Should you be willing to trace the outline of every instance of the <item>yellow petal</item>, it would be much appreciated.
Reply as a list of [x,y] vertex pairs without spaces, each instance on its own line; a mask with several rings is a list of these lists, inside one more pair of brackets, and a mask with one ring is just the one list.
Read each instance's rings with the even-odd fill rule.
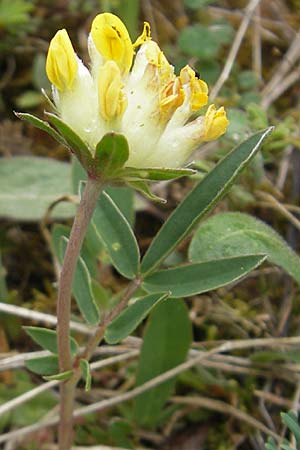
[[177,76],[176,78],[170,81],[165,87],[162,91],[160,95],[160,119],[163,123],[169,120],[172,115],[179,106],[181,106],[184,100],[184,91],[180,80]]
[[116,15],[109,13],[104,13],[96,16],[92,23],[91,34],[93,41],[98,51],[105,60],[112,60],[116,62],[123,74],[129,72],[132,62],[134,52],[133,47],[127,28],[123,23]]
[[187,65],[181,70],[180,75],[181,83],[190,85],[190,105],[191,111],[197,111],[208,103],[208,88],[207,84],[196,76],[195,71],[191,67]]
[[123,90],[124,84],[123,86],[120,70],[117,64],[113,61],[108,61],[99,69],[98,84],[98,101],[100,114],[107,121],[111,121],[121,117],[126,109],[127,104],[127,100]]
[[150,65],[154,66],[157,70],[158,75],[160,84],[164,86],[171,80],[169,79],[175,78],[173,68],[169,63],[163,52],[160,49],[156,42],[152,41],[148,41],[146,44],[146,56],[148,61]]
[[145,43],[146,41],[151,40],[151,30],[150,25],[148,22],[144,22],[143,32],[142,33],[136,40],[133,45],[133,48],[135,48]]
[[205,128],[204,141],[210,141],[216,139],[225,133],[228,126],[229,122],[226,116],[226,113],[224,107],[220,107],[217,111],[214,104],[211,104],[208,109],[205,116]]
[[50,43],[46,63],[46,69],[47,75],[52,84],[56,86],[58,90],[63,91],[67,89],[71,89],[78,69],[78,65],[77,58],[67,32],[64,28],[57,32]]

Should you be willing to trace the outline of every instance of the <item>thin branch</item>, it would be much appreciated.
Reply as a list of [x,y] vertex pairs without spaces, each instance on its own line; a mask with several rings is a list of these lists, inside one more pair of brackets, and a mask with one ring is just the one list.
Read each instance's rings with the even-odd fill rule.
[[2,405],[0,405],[0,416],[14,409],[15,409],[22,404],[34,398],[40,394],[48,390],[49,390],[59,384],[59,382],[55,380],[54,381],[50,381],[43,384],[17,397],[9,401]]
[[[299,345],[300,341],[300,337],[289,337],[285,338],[262,338],[256,339],[238,340],[230,342],[226,342],[210,351],[203,353],[168,371],[156,377],[142,385],[128,392],[118,395],[113,398],[103,400],[88,406],[76,409],[74,413],[74,417],[81,417],[91,412],[100,411],[134,398],[139,395],[190,368],[202,363],[207,359],[217,355],[220,353],[234,350],[259,347],[270,347],[282,345]],[[2,435],[0,437],[0,443],[35,432],[46,427],[52,426],[57,424],[59,420],[57,416],[46,421],[37,423]],[[92,369],[95,367],[94,364],[99,368],[101,361],[91,365]],[[121,357],[126,355],[118,355]]]
[[[261,398],[268,402],[286,409],[292,409],[294,405],[294,403],[292,400],[286,399],[280,396],[276,395],[272,393],[266,392],[259,390],[254,390],[254,395],[259,398]],[[300,405],[298,403],[297,407],[299,408]]]
[[260,2],[260,0],[250,0],[245,10],[245,14],[237,32],[231,48],[227,58],[226,63],[220,76],[212,90],[210,95],[210,99],[213,100],[215,99],[222,87],[227,80],[231,72],[233,66],[240,47],[252,17],[256,9]]
[[[99,411],[131,399],[144,392],[170,379],[187,369],[193,367],[214,354],[228,350],[228,343],[224,343],[224,344],[180,365],[156,377],[142,385],[128,392],[118,395],[113,398],[100,401],[88,406],[76,409],[73,414],[73,418],[81,417],[91,412]],[[0,443],[26,435],[47,427],[55,425],[59,422],[59,417],[57,416],[45,421],[41,422],[4,434],[0,436]]]
[[274,89],[268,92],[262,99],[261,104],[262,108],[266,109],[278,98],[287,90],[294,84],[299,81],[300,73],[300,65],[298,65],[290,74],[285,76],[278,85],[276,85]]
[[[262,33],[263,37],[269,42],[276,43],[281,43],[285,42],[289,43],[290,41],[296,34],[293,28],[292,28],[287,21],[277,20],[266,16],[260,17]],[[243,17],[243,12],[237,9],[235,10],[214,6],[207,6],[207,11],[209,15],[213,17],[218,19],[223,16],[228,20],[235,23],[242,21]],[[281,32],[282,36],[278,36]],[[255,20],[255,15],[253,17]]]
[[282,192],[282,190],[283,190],[290,166],[290,162],[293,151],[293,146],[290,144],[284,149],[283,156],[280,163],[279,168],[277,180],[275,185],[278,190]]
[[253,64],[253,69],[254,71],[257,75],[259,81],[261,82],[262,80],[262,49],[261,34],[260,5],[257,5],[256,9],[256,13],[253,17],[253,48],[252,52]]
[[[57,380],[53,380],[45,383],[11,400],[0,406],[0,416],[3,414],[16,408],[22,404],[34,398],[43,392],[51,389],[55,387],[61,383]],[[108,358],[95,362],[90,365],[91,370],[97,370],[101,368],[127,360],[135,357],[139,355],[139,350],[132,350],[130,352]]]
[[244,422],[253,427],[273,437],[278,441],[282,440],[280,436],[262,423],[248,414],[240,410],[225,402],[205,397],[184,397],[176,396],[171,399],[172,403],[177,403],[187,405],[191,405],[204,408],[211,410],[220,412],[227,415],[229,414],[239,420]]
[[274,72],[274,75],[265,87],[262,93],[263,99],[267,96],[273,91],[277,89],[281,84],[286,75],[290,70],[293,65],[297,62],[300,57],[300,30],[299,30],[290,45],[290,46],[285,55]]
[[[41,322],[47,325],[56,326],[57,324],[57,318],[56,316],[31,310],[23,307],[17,306],[11,304],[0,302],[0,312],[2,312],[31,320]],[[92,334],[93,329],[81,323],[72,321],[70,323],[70,328],[75,331],[77,331],[83,334],[88,335]]]
[[261,198],[265,200],[271,205],[279,212],[300,231],[300,222],[294,215],[290,213],[286,207],[282,204],[274,197],[270,194],[264,192],[258,191],[257,192],[257,193]]
[[[80,446],[72,447],[72,450],[129,450],[122,447],[114,447],[102,445],[96,446],[90,446],[86,447]],[[44,446],[43,445],[42,450],[58,450],[58,446],[54,444],[48,444]],[[150,450],[144,447],[136,447],[136,450]]]

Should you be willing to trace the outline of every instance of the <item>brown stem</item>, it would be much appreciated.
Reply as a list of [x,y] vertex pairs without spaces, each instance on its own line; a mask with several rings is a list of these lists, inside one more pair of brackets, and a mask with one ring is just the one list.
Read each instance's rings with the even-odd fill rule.
[[[59,362],[59,368],[61,373],[72,369],[72,359],[70,349],[70,328],[71,298],[72,284],[77,262],[84,237],[91,218],[96,205],[97,200],[102,188],[102,184],[98,181],[89,178],[86,185],[82,198],[75,217],[65,255],[60,277],[59,283],[57,307],[57,335]],[[60,414],[59,437],[59,450],[69,450],[72,444],[73,424],[72,418],[74,398],[74,391],[77,384],[73,378],[61,384],[60,389]]]

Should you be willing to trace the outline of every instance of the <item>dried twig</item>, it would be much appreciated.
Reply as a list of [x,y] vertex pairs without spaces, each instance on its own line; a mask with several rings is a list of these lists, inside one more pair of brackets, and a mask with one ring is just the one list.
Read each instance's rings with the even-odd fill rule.
[[[263,398],[264,400],[273,404],[281,407],[282,408],[290,409],[293,408],[293,401],[274,394],[269,392],[265,392],[260,390],[254,390],[254,395],[259,398]],[[296,405],[299,407],[300,405]]]
[[300,231],[300,221],[292,214],[288,211],[288,209],[273,196],[270,194],[261,191],[257,191],[257,195],[268,202],[271,205],[287,219],[291,223]]
[[[22,404],[34,398],[43,392],[49,390],[58,385],[59,385],[60,381],[54,380],[45,383],[11,400],[0,406],[0,416],[3,414],[16,408]],[[90,365],[91,370],[95,370],[130,359],[135,357],[139,354],[139,350],[133,350],[127,353],[115,356],[110,357],[100,361],[95,362]]]
[[299,60],[300,56],[300,29],[295,36],[289,48],[284,57],[276,68],[273,76],[266,86],[262,92],[263,100],[263,105],[271,104],[267,97],[275,91],[280,88],[284,79],[286,75],[290,70],[293,65]]
[[184,397],[176,396],[171,399],[172,402],[187,405],[192,405],[223,413],[223,414],[230,415],[267,434],[273,437],[278,441],[280,441],[282,437],[267,427],[262,423],[248,414],[240,410],[225,402],[206,397]]
[[[263,97],[261,102],[261,106],[265,109],[266,109],[278,98],[294,84],[299,81],[300,73],[300,65],[299,65],[288,75],[284,76],[282,80],[272,89],[274,90],[269,91]],[[300,48],[300,44],[298,44],[299,46]]]
[[[56,326],[57,322],[56,316],[52,315],[31,310],[23,307],[17,306],[11,304],[0,302],[0,312],[2,312],[20,317],[21,317],[35,321],[41,322],[49,325]],[[71,321],[70,326],[72,330],[88,335],[92,334],[93,329],[87,326],[82,323]]]
[[263,80],[262,79],[262,49],[261,34],[260,5],[258,4],[256,8],[256,13],[253,17],[253,56],[252,54],[253,62],[253,69],[257,76],[259,81]]
[[[144,384],[128,392],[123,393],[112,398],[106,399],[84,407],[76,409],[73,414],[75,418],[83,416],[91,412],[100,411],[116,405],[134,398],[144,392],[170,379],[186,370],[204,362],[208,358],[210,358],[218,353],[227,352],[232,350],[263,346],[273,346],[295,344],[299,345],[300,341],[300,337],[292,337],[290,338],[276,338],[240,340],[225,343],[205,353],[201,354],[170,370],[150,380]],[[54,417],[49,420],[42,422],[7,433],[0,436],[0,443],[13,439],[21,437],[46,427],[58,424],[59,417]],[[268,430],[268,434],[272,435],[272,432]]]
[[210,99],[213,100],[215,99],[223,85],[227,80],[229,76],[236,58],[238,52],[241,44],[250,22],[253,15],[257,7],[261,0],[250,0],[245,10],[245,14],[243,19],[237,32],[231,48],[227,58],[226,63],[220,76],[212,90],[210,94]]
[[283,157],[281,159],[279,166],[278,176],[277,178],[276,185],[275,185],[278,190],[281,191],[283,190],[288,173],[290,165],[290,161],[293,151],[293,147],[292,145],[288,145],[285,149],[283,153]]

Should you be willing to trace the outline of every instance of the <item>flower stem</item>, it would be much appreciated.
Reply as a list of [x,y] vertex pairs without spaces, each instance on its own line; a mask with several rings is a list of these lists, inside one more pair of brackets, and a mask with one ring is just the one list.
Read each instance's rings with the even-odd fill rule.
[[[75,217],[65,255],[60,277],[59,283],[57,307],[57,335],[59,362],[59,369],[61,373],[72,369],[72,358],[70,348],[70,324],[72,284],[77,263],[83,241],[100,193],[103,187],[101,182],[89,178],[86,185],[82,198]],[[73,436],[73,422],[72,418],[74,398],[74,393],[76,385],[76,380],[72,378],[65,382],[61,383],[60,390],[60,413],[59,436],[59,450],[68,450],[71,448]]]

